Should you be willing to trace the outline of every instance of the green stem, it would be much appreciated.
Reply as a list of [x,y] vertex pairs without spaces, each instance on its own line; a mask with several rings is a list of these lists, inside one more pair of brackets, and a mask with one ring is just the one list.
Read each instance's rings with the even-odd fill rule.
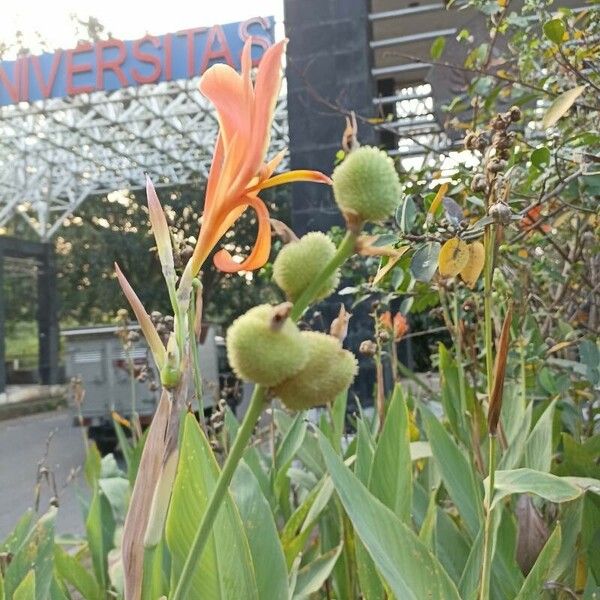
[[[251,401],[230,451],[226,459],[214,489],[193,540],[175,590],[170,600],[181,600],[187,598],[192,579],[192,575],[198,564],[227,489],[259,418],[266,400],[266,388],[256,384]],[[331,276],[354,252],[358,234],[349,231],[337,249],[336,253],[294,304],[290,317],[293,321],[297,321],[315,297],[325,280]]]
[[459,320],[458,290],[455,290],[453,302],[453,312],[455,332],[456,360],[458,374],[459,388],[460,416],[460,422],[466,440],[468,438],[467,412],[466,389],[465,374],[464,370],[462,352],[462,338]]
[[302,315],[306,309],[314,299],[325,281],[354,253],[358,234],[354,233],[349,230],[338,247],[336,253],[323,269],[313,280],[311,284],[307,287],[294,304],[290,316],[292,320],[297,321]]
[[266,397],[266,389],[258,384],[254,389],[252,399],[224,465],[194,538],[171,600],[182,600],[189,597],[189,588],[192,582],[192,577],[199,561],[222,502],[230,482],[246,447],[262,411]]
[[[487,392],[488,403],[491,397],[493,382],[493,336],[492,305],[491,301],[492,289],[495,231],[494,226],[487,226],[484,237],[485,257],[484,286],[484,328]],[[489,435],[489,450],[488,469],[489,477],[488,502],[485,508],[484,541],[484,553],[481,576],[480,600],[489,600],[492,552],[492,515],[491,506],[493,495],[496,461],[496,435]]]
[[484,551],[482,569],[480,595],[480,600],[488,600],[490,592],[491,564],[492,560],[492,521],[493,523],[491,505],[492,505],[495,480],[496,454],[496,435],[489,435],[489,456],[488,460],[489,468],[489,483],[487,495],[486,515],[484,529]]
[[198,403],[198,409],[200,422],[203,427],[205,426],[204,407],[202,381],[198,348],[198,341],[196,337],[195,327],[196,313],[196,294],[201,293],[201,290],[193,290],[191,299],[188,310],[188,335],[190,342],[190,351],[192,359],[192,365],[194,385],[195,392]]

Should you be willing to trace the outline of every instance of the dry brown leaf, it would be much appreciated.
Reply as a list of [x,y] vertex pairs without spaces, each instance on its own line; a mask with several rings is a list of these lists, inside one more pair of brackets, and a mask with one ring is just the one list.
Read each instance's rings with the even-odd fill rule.
[[168,392],[163,390],[158,407],[149,429],[132,494],[127,516],[124,525],[121,550],[123,562],[124,594],[125,600],[140,600],[142,588],[144,545],[143,541],[147,527],[152,500],[161,469],[166,446],[166,436],[171,408],[171,403]]
[[520,496],[517,502],[515,511],[518,524],[516,559],[523,573],[527,575],[535,563],[541,551],[549,537],[548,527],[535,507],[531,497],[525,494]]

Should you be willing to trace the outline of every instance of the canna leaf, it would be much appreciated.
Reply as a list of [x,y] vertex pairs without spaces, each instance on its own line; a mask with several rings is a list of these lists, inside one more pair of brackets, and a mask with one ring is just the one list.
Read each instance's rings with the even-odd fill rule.
[[396,515],[375,497],[368,490],[344,464],[323,434],[317,430],[319,442],[324,459],[338,495],[358,535],[393,593],[404,600],[420,600],[424,598],[435,598],[439,600],[459,600],[459,595],[455,585],[437,559],[418,538],[411,528],[400,521]]

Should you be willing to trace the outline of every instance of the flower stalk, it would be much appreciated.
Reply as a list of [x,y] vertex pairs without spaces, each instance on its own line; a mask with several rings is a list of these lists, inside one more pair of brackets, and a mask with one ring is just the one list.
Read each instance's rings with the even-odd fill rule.
[[[211,532],[212,527],[235,471],[241,459],[261,414],[267,398],[267,387],[256,384],[248,409],[218,478],[216,486],[210,499],[194,538],[171,600],[181,600],[187,598],[192,579],[192,575],[197,567]],[[291,320],[297,321],[318,293],[324,283],[354,252],[357,237],[358,233],[349,231],[339,245],[335,254],[311,284],[293,305],[290,315]]]

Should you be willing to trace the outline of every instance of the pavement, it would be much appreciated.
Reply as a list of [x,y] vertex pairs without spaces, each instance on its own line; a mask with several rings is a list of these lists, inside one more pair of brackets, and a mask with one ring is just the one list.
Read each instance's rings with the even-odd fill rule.
[[[8,535],[21,515],[35,504],[36,477],[40,461],[44,460],[45,466],[54,476],[59,503],[57,522],[57,533],[81,535],[84,530],[83,518],[77,494],[88,495],[85,481],[81,471],[85,458],[81,429],[73,426],[73,417],[70,410],[64,409],[0,421],[0,541]],[[41,483],[39,509],[42,513],[48,508],[50,499],[54,493],[46,482]]]

